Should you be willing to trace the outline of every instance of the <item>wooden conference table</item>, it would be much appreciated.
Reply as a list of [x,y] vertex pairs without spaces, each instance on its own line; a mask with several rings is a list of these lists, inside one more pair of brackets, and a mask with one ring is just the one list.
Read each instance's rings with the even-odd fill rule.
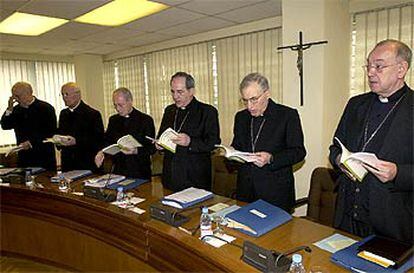
[[[178,229],[149,217],[149,205],[163,197],[165,193],[158,177],[154,177],[151,182],[146,183],[132,191],[135,195],[146,200],[136,206],[147,211],[142,215],[93,199],[69,193],[63,193],[58,190],[57,185],[49,182],[50,174],[41,174],[36,179],[37,183],[42,184],[44,188],[31,189],[23,185],[0,186],[1,216],[1,254],[7,256],[18,256],[76,271],[119,271],[140,272],[172,271],[211,272],[257,272],[257,270],[241,260],[242,249],[228,244],[219,248],[215,248],[199,240],[199,232],[192,236]],[[307,245],[311,247],[313,253],[302,253],[305,267],[309,269],[313,265],[323,266],[326,272],[347,272],[342,268],[337,266],[329,261],[330,253],[313,246],[313,243],[338,232],[332,228],[318,224],[302,218],[295,218],[291,221],[257,239],[225,227],[225,232],[237,238],[234,242],[241,246],[244,240],[249,240],[265,248],[283,252],[298,246]],[[192,217],[184,226],[189,229],[198,225],[200,209],[192,209],[182,213]],[[218,202],[230,204],[238,203],[234,200],[218,196],[201,204],[209,206]],[[82,188],[82,181],[72,183],[73,191],[80,192]]]

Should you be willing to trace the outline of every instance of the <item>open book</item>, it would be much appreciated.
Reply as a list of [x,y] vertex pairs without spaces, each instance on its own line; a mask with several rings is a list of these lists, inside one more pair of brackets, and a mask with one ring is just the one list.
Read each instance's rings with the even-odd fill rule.
[[173,153],[175,153],[176,149],[176,144],[171,140],[179,135],[178,134],[175,130],[174,130],[171,128],[167,128],[161,135],[159,138],[160,139],[155,139],[148,136],[146,136],[146,138],[152,141]]
[[123,149],[133,149],[138,147],[142,147],[142,145],[131,135],[126,135],[118,139],[117,143],[108,146],[103,149],[102,151],[107,154],[114,155],[118,153]]
[[254,155],[253,153],[247,152],[238,151],[232,147],[230,147],[223,145],[219,144],[221,145],[216,145],[214,146],[218,148],[224,150],[224,156],[230,160],[233,160],[238,161],[242,163],[248,162],[252,162],[255,160]]
[[362,163],[366,164],[375,169],[378,169],[375,167],[379,162],[379,161],[375,154],[371,153],[363,152],[359,152],[353,153],[348,150],[336,136],[335,139],[341,146],[342,152],[340,159],[340,163],[360,182],[361,182],[368,172]]
[[48,138],[44,140],[43,139],[43,143],[45,143],[49,142],[54,144],[61,145],[65,142],[69,141],[70,137],[65,135],[53,135],[53,137],[52,138]]
[[19,145],[20,146],[16,146],[7,151],[7,154],[6,152],[5,157],[9,157],[8,156],[18,152],[24,149],[23,148],[23,147]]

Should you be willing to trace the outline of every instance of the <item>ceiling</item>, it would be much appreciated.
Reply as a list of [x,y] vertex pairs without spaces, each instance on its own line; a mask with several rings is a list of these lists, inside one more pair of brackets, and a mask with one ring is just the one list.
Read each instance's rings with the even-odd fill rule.
[[[238,24],[281,15],[281,0],[152,0],[171,7],[160,12],[117,27],[109,27],[71,22],[38,36],[34,37],[5,34],[0,34],[0,52],[59,55],[96,54],[104,55],[119,51],[208,31],[233,26]],[[0,21],[5,19],[15,11],[44,15],[68,19],[73,19],[110,1],[111,0],[0,0]]]

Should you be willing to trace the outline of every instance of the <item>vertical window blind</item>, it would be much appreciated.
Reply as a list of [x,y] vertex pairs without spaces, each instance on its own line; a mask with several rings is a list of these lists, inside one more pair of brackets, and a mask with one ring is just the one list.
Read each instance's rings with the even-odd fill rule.
[[[351,85],[350,96],[370,91],[366,79],[366,73],[362,66],[366,64],[366,60],[367,56],[374,46],[380,41],[386,39],[395,39],[406,43],[412,50],[414,38],[414,3],[407,4],[381,9],[356,13],[352,17],[352,45],[351,68]],[[414,79],[412,66],[406,76],[406,81],[409,86],[413,87]]]
[[134,95],[134,104],[138,109],[151,115],[154,119],[156,127],[158,128],[162,117],[164,108],[173,102],[171,98],[169,82],[172,75],[178,71],[188,72],[194,76],[196,83],[196,96],[200,101],[211,104],[218,108],[220,121],[222,143],[230,143],[232,136],[233,121],[235,113],[242,107],[239,103],[238,85],[244,76],[252,72],[259,72],[265,75],[270,80],[272,97],[278,102],[282,102],[282,54],[276,50],[281,41],[281,28],[276,28],[252,33],[163,50],[127,58],[105,62],[104,71],[105,117],[114,113],[112,105],[112,91],[120,85],[131,89]]
[[[28,82],[32,85],[34,94],[37,98],[46,101],[55,107],[57,116],[64,107],[64,103],[60,95],[60,89],[63,84],[70,81],[75,81],[75,73],[74,64],[70,63],[62,62],[32,61],[24,60],[0,60],[0,86],[1,90],[0,103],[0,113],[3,114],[6,109],[8,104],[8,100],[11,95],[11,89],[14,84],[19,81],[24,81]],[[13,130],[0,130],[0,145],[14,144],[16,142]]]

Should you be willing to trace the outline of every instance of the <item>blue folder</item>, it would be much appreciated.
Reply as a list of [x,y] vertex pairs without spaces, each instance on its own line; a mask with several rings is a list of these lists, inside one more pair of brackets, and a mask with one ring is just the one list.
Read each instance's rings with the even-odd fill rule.
[[358,252],[359,252],[358,247],[375,236],[376,235],[372,235],[367,237],[360,241],[355,243],[350,246],[336,252],[331,256],[331,261],[347,269],[357,273],[363,272],[372,273],[401,273],[405,272],[411,268],[413,268],[414,258],[413,256],[408,260],[401,266],[397,269],[389,268],[385,268],[381,266],[366,260],[357,256]]
[[237,210],[228,214],[226,217],[241,224],[245,225],[250,228],[256,232],[256,234],[243,229],[238,229],[242,232],[255,237],[258,237],[287,222],[292,219],[292,216],[286,211],[263,200],[260,199],[240,208]]
[[108,184],[107,188],[112,189],[116,189],[121,186],[125,190],[127,190],[135,188],[139,186],[144,183],[149,182],[149,179],[126,179],[109,185]]

